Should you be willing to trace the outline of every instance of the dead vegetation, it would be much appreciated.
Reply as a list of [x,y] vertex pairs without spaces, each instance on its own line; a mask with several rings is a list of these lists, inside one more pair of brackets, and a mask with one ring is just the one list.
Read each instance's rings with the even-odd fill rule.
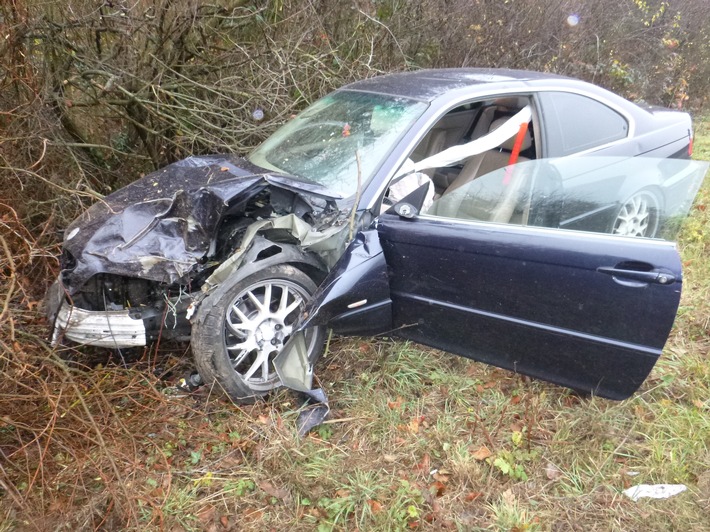
[[[548,70],[578,76],[653,103],[701,108],[710,91],[710,31],[704,0],[608,2],[486,2],[425,0],[418,2],[169,1],[165,0],[41,2],[13,0],[0,5],[0,374],[0,530],[129,529],[194,530],[480,528],[515,530],[704,530],[710,516],[709,336],[708,327],[710,223],[706,209],[710,196],[706,183],[682,238],[687,281],[679,319],[666,354],[640,393],[624,403],[578,398],[567,391],[407,344],[363,341],[333,341],[319,373],[333,400],[333,420],[302,441],[295,436],[295,398],[281,391],[269,402],[242,409],[204,391],[186,396],[175,387],[190,363],[186,346],[161,344],[133,354],[49,346],[40,301],[56,273],[61,229],[89,203],[155,167],[192,153],[244,150],[265,137],[294,111],[347,81],[395,69],[434,66],[502,66]],[[686,483],[691,490],[671,500],[631,503],[619,490],[639,482]],[[709,158],[707,131],[701,127],[695,147],[700,157]]]

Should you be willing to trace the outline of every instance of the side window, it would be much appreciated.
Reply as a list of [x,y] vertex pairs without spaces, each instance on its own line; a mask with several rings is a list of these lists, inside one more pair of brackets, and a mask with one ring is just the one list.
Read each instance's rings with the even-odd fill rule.
[[673,239],[687,214],[708,167],[708,163],[691,160],[591,156],[532,160],[505,167],[478,177],[435,200],[425,214],[433,216],[455,219],[610,234],[622,236]]
[[548,153],[548,157],[556,157],[568,155],[606,144],[613,141],[625,138],[628,134],[629,127],[625,118],[614,110],[599,102],[590,98],[576,94],[563,92],[547,92],[540,94],[544,115],[542,121],[545,129]]
[[[440,196],[449,193],[477,177],[507,165],[512,161],[522,162],[536,157],[537,151],[534,140],[534,125],[535,115],[532,100],[529,95],[506,95],[501,97],[469,102],[450,110],[437,121],[410,154],[407,166],[403,167],[404,183],[395,178],[385,198],[384,205],[393,204],[402,199],[399,187],[409,192],[428,180],[431,185],[431,196]],[[524,124],[525,130],[520,132]]]

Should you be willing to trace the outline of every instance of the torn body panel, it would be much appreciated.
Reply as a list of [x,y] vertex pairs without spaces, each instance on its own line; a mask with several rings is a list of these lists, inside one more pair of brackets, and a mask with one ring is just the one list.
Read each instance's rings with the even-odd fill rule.
[[128,310],[122,311],[112,311],[94,312],[67,305],[63,305],[59,310],[56,318],[55,335],[54,341],[58,340],[59,331],[63,331],[64,337],[74,342],[108,348],[115,348],[138,347],[146,345],[146,329],[142,320],[132,318]]
[[373,335],[389,331],[392,327],[392,307],[387,268],[376,228],[358,233],[316,292],[295,326],[291,337],[274,361],[275,368],[284,386],[305,393],[312,388],[313,370],[317,359],[310,355],[305,339],[305,332],[308,328],[326,325],[336,333],[351,335]]
[[[259,204],[257,196],[267,188],[280,188],[290,192],[288,201],[278,195],[278,207],[286,214],[293,208],[303,216],[308,214],[314,222],[331,211],[337,211],[332,201],[338,197],[328,196],[323,187],[285,176],[273,176],[242,158],[215,155],[200,158],[190,157],[150,174],[97,202],[67,228],[64,245],[63,282],[70,295],[76,293],[92,276],[103,273],[134,277],[166,284],[185,283],[207,267],[206,263],[216,251],[215,240],[220,224],[229,216],[254,214],[256,219],[276,211],[266,200]],[[300,206],[292,197],[299,195],[312,196],[312,201],[302,200]]]
[[66,229],[62,269],[71,271],[71,275],[63,275],[64,284],[70,294],[76,293],[94,274],[107,273],[152,280],[161,283],[176,283],[194,270],[208,252],[218,224],[230,204],[239,196],[252,197],[265,186],[265,181],[256,168],[252,171],[238,170],[230,158],[214,157],[200,159],[192,158],[172,164],[137,181],[97,202]]
[[299,328],[322,325],[327,325],[339,334],[360,335],[376,335],[390,330],[392,325],[392,315],[389,283],[385,259],[376,229],[371,229],[357,234],[340,259],[316,293],[304,314],[304,318]]
[[[285,176],[272,176],[243,159],[213,156],[180,161],[144,178],[97,203],[67,229],[62,273],[48,300],[48,316],[55,324],[54,340],[64,337],[80,343],[110,347],[130,347],[143,345],[159,336],[190,339],[190,318],[205,295],[238,270],[244,275],[275,264],[284,263],[298,264],[321,279],[345,246],[349,208],[340,209],[322,187]],[[114,323],[128,330],[111,341],[103,339]],[[144,330],[138,334],[131,326]]]

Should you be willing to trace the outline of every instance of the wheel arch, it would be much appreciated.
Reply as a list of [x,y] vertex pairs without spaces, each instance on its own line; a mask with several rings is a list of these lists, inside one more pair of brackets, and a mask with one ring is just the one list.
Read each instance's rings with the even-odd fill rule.
[[[318,285],[326,275],[328,270],[324,263],[316,253],[304,251],[299,245],[270,240],[261,235],[256,235],[240,261],[234,263],[228,273],[230,277],[235,274],[239,279],[248,277],[254,273],[268,267],[280,264],[289,264],[301,270],[307,275]],[[207,280],[208,284],[215,284],[211,276]]]
[[[295,311],[291,309],[286,310],[287,314],[279,314],[283,309],[279,303],[278,308],[272,307],[272,291],[261,291],[264,286],[289,285],[288,292],[295,295],[302,308],[315,291],[317,287],[304,271],[288,263],[282,262],[266,266],[259,262],[263,267],[250,272],[240,271],[238,275],[231,275],[206,296],[196,311],[195,318],[192,322],[192,353],[197,370],[206,384],[218,386],[237,403],[250,403],[281,385],[273,366],[273,356],[284,346],[272,348],[270,344],[274,345],[275,334],[264,336],[263,325],[272,332],[293,324],[286,321]],[[243,308],[244,314],[233,314],[238,323],[262,323],[257,327],[247,327],[243,330],[251,333],[231,337],[232,342],[227,341],[225,320],[229,320],[230,310],[239,301],[256,301],[263,296],[262,304],[252,305],[251,309]],[[321,329],[311,336],[309,349],[320,350],[323,344],[324,334]],[[252,372],[263,364],[272,364],[261,370],[261,377],[253,381],[254,374],[244,372],[248,368]],[[232,349],[236,349],[235,358],[230,355]],[[281,336],[280,341],[285,342],[287,338]],[[257,290],[256,295],[252,297],[252,290]],[[258,341],[260,329],[262,336]],[[276,295],[282,301],[282,295]],[[246,367],[237,366],[246,363]],[[289,335],[290,331],[283,333]]]

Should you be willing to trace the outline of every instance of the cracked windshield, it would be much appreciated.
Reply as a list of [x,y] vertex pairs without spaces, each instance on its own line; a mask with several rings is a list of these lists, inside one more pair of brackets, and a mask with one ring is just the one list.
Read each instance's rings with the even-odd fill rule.
[[324,186],[334,193],[347,197],[355,194],[358,184],[358,164],[356,152],[360,160],[360,181],[363,186],[368,182],[403,134],[424,111],[428,104],[405,98],[345,91],[341,91],[323,98],[286,124],[266,141],[248,157],[252,162],[267,169],[300,177]]

